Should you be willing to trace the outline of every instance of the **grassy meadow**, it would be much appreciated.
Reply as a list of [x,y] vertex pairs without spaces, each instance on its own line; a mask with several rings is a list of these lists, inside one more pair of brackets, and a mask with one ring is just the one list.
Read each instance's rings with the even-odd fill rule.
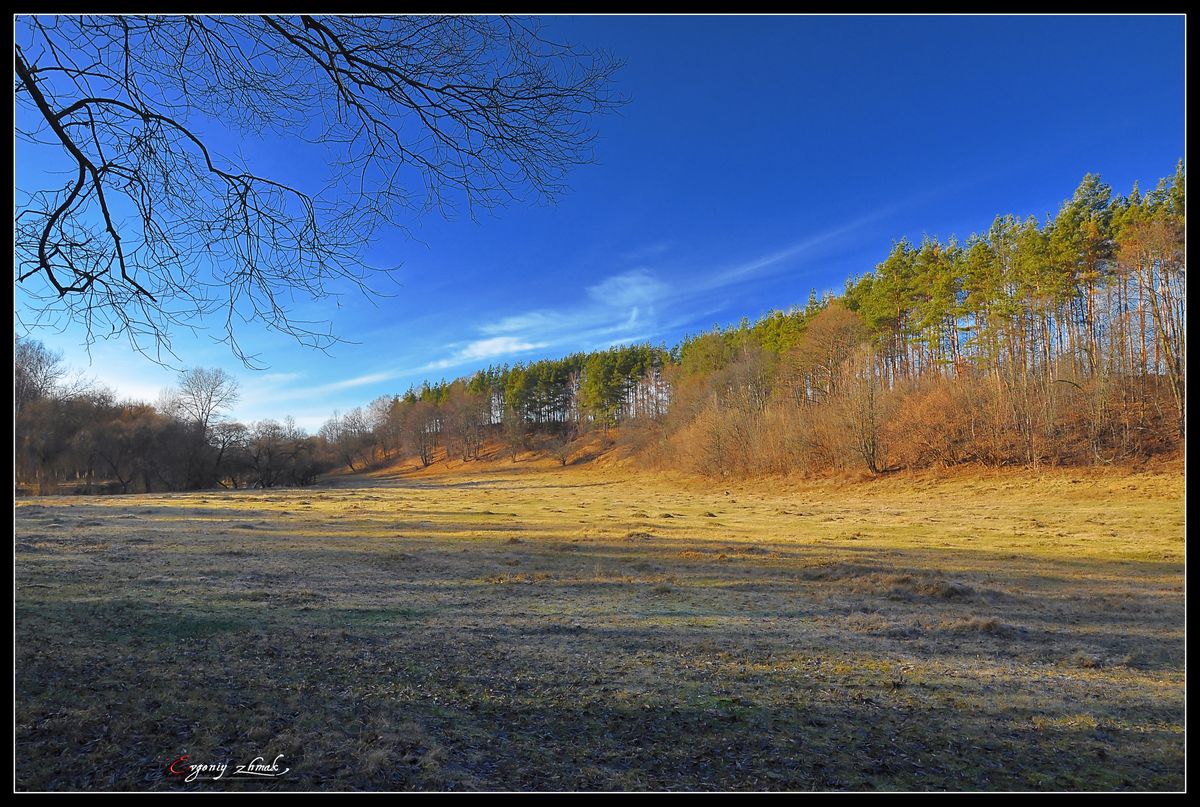
[[[498,462],[469,471],[337,477],[315,488],[18,500],[15,507],[16,789],[852,790],[1162,790],[1184,786],[1184,510],[1182,473],[1095,471],[976,473],[950,478],[898,475],[878,481],[709,485],[610,467]],[[165,766],[184,753],[196,762],[282,757],[290,773],[278,779],[182,782]]]

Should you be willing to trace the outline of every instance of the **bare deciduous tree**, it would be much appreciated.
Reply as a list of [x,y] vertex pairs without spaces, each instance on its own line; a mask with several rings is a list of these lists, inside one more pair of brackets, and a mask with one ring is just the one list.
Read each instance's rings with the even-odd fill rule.
[[409,450],[418,457],[423,467],[429,466],[433,461],[433,455],[437,442],[439,418],[436,405],[428,401],[417,401],[412,407],[405,420],[405,441]]
[[220,368],[207,369],[197,367],[182,372],[179,377],[179,388],[167,394],[168,409],[185,421],[195,424],[206,436],[215,419],[235,405],[240,397],[239,385],[235,378]]
[[48,396],[66,373],[61,354],[50,351],[41,342],[16,336],[14,344],[14,409],[18,415],[24,405]]
[[[236,330],[251,319],[320,349],[337,341],[326,325],[295,316],[295,305],[366,285],[372,271],[362,260],[364,246],[381,227],[405,227],[414,213],[494,207],[530,192],[552,200],[562,189],[567,169],[591,160],[591,115],[618,104],[609,87],[617,63],[610,57],[550,41],[530,21],[497,17],[117,16],[17,16],[14,61],[19,155],[37,149],[50,177],[65,171],[65,183],[17,190],[15,276],[26,298],[25,325],[72,322],[85,326],[88,341],[118,334],[161,362],[177,327],[201,327],[212,316],[224,319],[224,340],[245,363],[253,360],[239,346]],[[330,177],[291,182],[270,178],[220,152],[204,133],[224,126],[249,135],[303,139],[333,155]]]

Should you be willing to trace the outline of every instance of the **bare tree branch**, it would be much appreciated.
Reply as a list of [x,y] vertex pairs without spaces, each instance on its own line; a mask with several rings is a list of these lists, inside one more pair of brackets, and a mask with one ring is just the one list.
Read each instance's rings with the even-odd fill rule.
[[[87,342],[119,335],[159,362],[171,361],[171,335],[181,328],[204,330],[218,316],[224,341],[247,365],[255,360],[239,346],[238,333],[251,322],[324,350],[339,341],[327,324],[298,317],[298,306],[348,292],[374,293],[368,281],[382,271],[364,264],[364,247],[384,228],[405,228],[419,213],[468,214],[530,195],[553,201],[562,191],[568,169],[592,160],[592,117],[621,103],[611,90],[615,59],[546,40],[531,21],[481,17],[260,17],[18,16],[14,63],[18,142],[53,152],[70,178],[62,185],[17,190],[15,277],[26,304],[17,312],[25,327],[84,325]],[[263,176],[215,152],[203,132],[214,120],[248,135],[299,138],[334,154],[327,176],[299,185]]]

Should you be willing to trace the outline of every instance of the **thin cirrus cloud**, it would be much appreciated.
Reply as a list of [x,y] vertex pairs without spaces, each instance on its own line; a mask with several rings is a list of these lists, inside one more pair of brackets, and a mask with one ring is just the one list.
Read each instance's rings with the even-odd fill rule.
[[[493,337],[468,343],[450,356],[415,368],[393,369],[362,374],[349,378],[312,387],[268,387],[261,384],[255,384],[244,392],[242,399],[243,408],[255,410],[268,401],[272,404],[297,400],[337,400],[340,393],[400,379],[411,379],[429,371],[447,368],[485,359],[543,348],[549,344],[529,341],[511,337]],[[299,378],[301,374],[281,374]]]
[[883,215],[882,211],[839,226],[759,257],[689,277],[687,282],[671,284],[649,268],[643,267],[614,274],[584,289],[585,304],[556,309],[542,308],[511,314],[477,326],[482,337],[445,358],[426,364],[420,371],[448,368],[482,360],[553,347],[564,349],[601,349],[612,345],[652,338],[714,313],[713,309],[696,310],[697,299],[767,274],[774,268],[806,255],[815,254],[823,247]]
[[342,380],[314,386],[291,386],[292,382],[299,381],[305,377],[305,373],[276,373],[275,383],[263,383],[266,378],[252,378],[248,381],[242,380],[241,403],[245,406],[256,406],[264,402],[276,403],[284,401],[301,400],[313,400],[334,395],[340,392],[392,380],[403,374],[397,371],[384,371],[365,374]]
[[890,208],[875,212],[751,259],[704,272],[690,274],[684,282],[670,283],[646,267],[616,274],[585,288],[588,304],[562,309],[539,309],[507,316],[479,327],[480,332],[487,335],[507,335],[553,345],[590,343],[611,344],[630,341],[628,334],[635,332],[642,338],[652,338],[668,330],[686,325],[712,313],[712,309],[696,310],[700,300],[754,279],[765,277],[801,258],[814,257],[849,234],[889,214]]
[[756,278],[770,275],[770,270],[794,259],[817,256],[822,249],[834,246],[844,237],[891,214],[898,206],[891,205],[856,219],[800,240],[773,252],[710,273],[697,279],[690,289],[697,293],[717,291]]
[[448,357],[428,363],[417,371],[442,369],[482,360],[531,351],[550,346],[549,342],[533,342],[510,336],[495,336],[471,342]]
[[[415,367],[371,373],[324,385],[309,393],[325,394],[396,379],[419,380],[421,374],[509,357],[517,357],[537,350],[562,352],[603,349],[614,345],[647,340],[686,328],[730,305],[729,290],[752,280],[765,278],[801,259],[817,257],[851,233],[887,215],[891,208],[880,210],[751,259],[699,273],[691,273],[681,282],[645,266],[612,274],[582,290],[580,304],[558,308],[540,308],[510,314],[476,325],[477,339],[454,346],[450,354]],[[654,253],[665,258],[666,243],[655,245]]]
[[348,379],[323,385],[313,388],[312,392],[320,393],[335,392],[351,388],[370,385],[395,378],[397,374],[393,370],[366,374]]
[[666,296],[669,288],[650,274],[647,270],[640,269],[612,276],[597,284],[587,288],[586,293],[590,299],[605,306],[620,307],[638,306],[654,302]]
[[[646,268],[614,274],[584,289],[585,303],[558,309],[537,309],[506,316],[477,326],[479,333],[487,338],[474,343],[449,358],[432,364],[438,368],[466,363],[470,360],[517,353],[528,350],[554,347],[564,351],[584,349],[591,350],[632,341],[662,329],[659,320],[660,304],[671,296],[669,287]],[[487,355],[478,355],[477,347],[489,348]]]

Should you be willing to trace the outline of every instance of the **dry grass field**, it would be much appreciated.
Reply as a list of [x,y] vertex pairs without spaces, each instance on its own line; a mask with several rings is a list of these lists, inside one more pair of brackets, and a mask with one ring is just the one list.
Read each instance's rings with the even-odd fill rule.
[[[336,478],[320,488],[115,497],[23,499],[16,503],[16,786],[18,790],[97,789],[775,790],[1180,789],[1184,786],[1184,515],[1182,474],[1078,471],[981,473],[950,479],[898,476],[875,482],[709,486],[609,467],[558,468],[525,461],[441,474],[390,473]],[[185,753],[195,763],[282,757],[290,773],[277,779],[185,782],[166,774],[167,763]]]

